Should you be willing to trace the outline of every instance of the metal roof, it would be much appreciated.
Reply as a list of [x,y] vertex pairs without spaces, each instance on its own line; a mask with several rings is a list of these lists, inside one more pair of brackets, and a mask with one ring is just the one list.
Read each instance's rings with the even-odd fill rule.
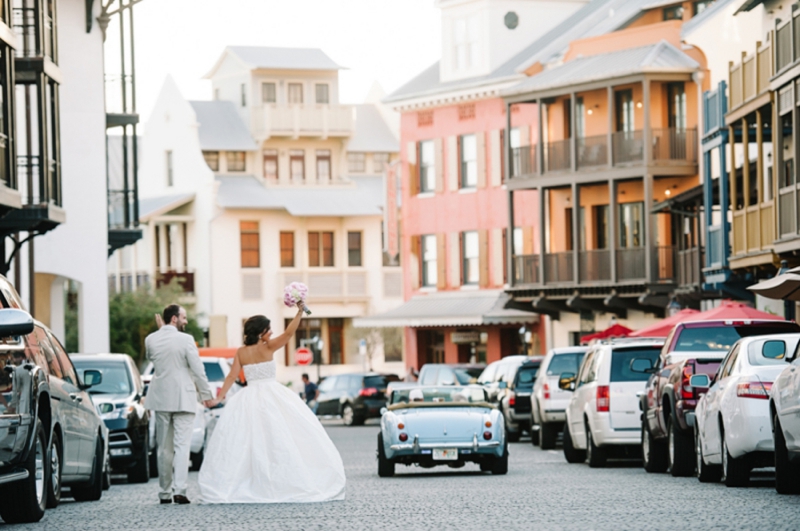
[[371,104],[355,105],[355,123],[354,132],[347,143],[347,151],[354,152],[385,152],[392,153],[399,152],[399,141],[393,133],[376,106]]
[[696,29],[702,26],[706,22],[713,17],[728,5],[734,3],[742,1],[740,0],[716,0],[701,13],[695,16],[689,21],[683,24],[681,28],[681,37],[683,38],[687,36]]
[[352,184],[310,185],[264,186],[255,176],[222,176],[217,178],[220,184],[217,196],[217,203],[221,208],[232,209],[283,210],[294,216],[312,217],[329,216],[339,217],[383,215],[384,193],[383,176],[367,176],[351,177]]
[[147,221],[149,218],[160,215],[180,207],[194,199],[195,194],[191,193],[189,194],[178,194],[163,196],[159,196],[139,199],[139,215],[140,221]]
[[504,308],[511,298],[508,294],[500,290],[481,290],[477,291],[458,291],[438,292],[415,296],[399,307],[382,314],[353,320],[353,326],[359,328],[465,326],[530,323],[538,321],[539,317],[536,313]]
[[253,68],[296,70],[339,70],[344,68],[335,62],[320,49],[316,48],[295,48],[252,46],[227,46],[225,50],[232,53]]
[[215,151],[252,151],[257,150],[257,145],[232,102],[226,101],[190,101],[200,125],[198,133],[201,149]]

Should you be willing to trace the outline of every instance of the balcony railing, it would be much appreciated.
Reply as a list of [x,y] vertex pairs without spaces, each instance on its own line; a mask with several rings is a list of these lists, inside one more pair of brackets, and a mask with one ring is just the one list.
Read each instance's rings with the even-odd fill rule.
[[696,129],[683,129],[669,128],[667,129],[654,129],[652,132],[653,154],[653,160],[657,162],[666,162],[670,161],[681,162],[697,162],[697,133]]
[[604,166],[608,164],[608,138],[606,134],[587,137],[577,139],[577,163],[579,168],[587,168],[591,167]]
[[616,249],[616,261],[617,277],[620,281],[633,280],[642,280],[646,278],[646,261],[645,259],[646,247],[633,247],[635,248]]
[[795,234],[797,230],[795,222],[795,192],[794,187],[780,189],[778,202],[779,206],[779,234],[782,236],[789,236]]
[[367,271],[354,271],[326,270],[320,267],[318,271],[305,270],[278,275],[278,292],[283,294],[283,288],[292,282],[303,282],[309,287],[309,301],[315,301],[342,302],[348,300],[366,300],[370,298]]
[[539,284],[539,257],[538,253],[533,255],[518,255],[514,256],[514,270],[515,274],[514,281],[515,284]]
[[[744,57],[742,61],[729,67],[730,104],[731,110],[735,110],[743,104],[768,91],[770,80],[774,72],[771,50],[771,42],[763,45],[759,45],[755,51],[749,55]],[[782,44],[779,40],[776,50],[780,55],[782,46],[791,45],[790,41]],[[791,61],[791,52],[787,59]]]
[[339,105],[305,105],[277,106],[267,105],[267,106],[253,108],[253,130],[257,136],[290,136],[294,137],[305,136],[323,137],[332,136],[350,136],[354,129],[354,107]]
[[571,250],[567,252],[544,254],[545,281],[548,283],[569,283],[574,282],[574,271],[573,267],[574,259],[574,254]]
[[17,188],[16,177],[15,172],[9,172],[8,163],[7,163],[9,154],[8,143],[8,137],[4,134],[0,133],[0,177],[2,181],[8,188],[15,189]]
[[579,275],[582,282],[586,281],[590,282],[595,281],[611,281],[611,265],[610,261],[611,251],[607,249],[600,249],[598,250],[585,250],[579,252]]
[[546,150],[545,154],[547,171],[552,172],[568,170],[571,168],[570,139],[562,140],[551,142],[546,145]]
[[56,63],[56,40],[55,25],[53,20],[48,14],[42,17],[44,27],[42,28],[37,21],[39,9],[45,9],[46,1],[38,8],[32,5],[34,1],[26,0],[21,2],[25,7],[13,7],[13,28],[19,38],[19,45],[16,51],[16,56],[26,58],[47,57]]
[[17,155],[17,176],[23,204],[30,205],[45,204],[51,202],[61,207],[60,165],[55,161],[50,161],[50,169],[49,176],[41,164],[39,156]]
[[170,284],[174,280],[178,282],[182,289],[183,293],[190,294],[195,293],[195,284],[194,271],[188,270],[167,269],[156,273],[156,287],[158,288]]
[[658,246],[653,248],[652,247],[651,264],[653,271],[650,279],[655,282],[659,282],[674,281],[676,278],[677,246]]
[[643,131],[640,130],[636,131],[623,131],[612,133],[612,142],[614,162],[615,165],[621,164],[642,163],[644,156],[644,140]]
[[527,145],[511,149],[511,159],[510,174],[511,178],[537,173],[536,153],[537,145]]
[[678,273],[678,286],[695,286],[701,284],[703,280],[701,272],[704,257],[703,249],[699,247],[695,247],[689,249],[678,251],[679,270]]

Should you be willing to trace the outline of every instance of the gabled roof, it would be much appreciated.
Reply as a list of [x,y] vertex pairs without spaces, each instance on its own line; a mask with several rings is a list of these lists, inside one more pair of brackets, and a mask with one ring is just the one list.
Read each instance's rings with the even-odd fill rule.
[[734,14],[737,14],[741,12],[745,12],[749,11],[753,9],[764,2],[764,0],[745,0],[742,4],[737,10]]
[[336,63],[319,48],[295,48],[252,46],[227,46],[211,70],[205,77],[212,77],[228,53],[235,56],[251,69],[292,70],[340,70],[345,68]]
[[150,218],[164,214],[187,204],[194,199],[195,194],[191,193],[187,194],[177,194],[144,198],[139,198],[139,215],[140,221],[148,221]]
[[355,152],[385,152],[390,153],[399,152],[399,141],[393,133],[376,106],[371,104],[355,105],[355,123],[354,132],[347,143],[347,150]]
[[706,22],[717,14],[727,6],[742,1],[740,0],[717,0],[709,6],[701,13],[695,16],[689,21],[682,25],[681,32],[681,37],[684,38],[696,29],[701,27]]
[[240,116],[234,104],[228,101],[190,101],[200,125],[198,132],[201,150],[224,151],[252,151],[257,149],[257,145]]
[[579,58],[526,79],[510,89],[503,91],[503,96],[510,96],[520,94],[561,88],[634,74],[656,72],[683,72],[690,73],[699,68],[699,64],[687,55],[666,41],[663,40],[656,44]]

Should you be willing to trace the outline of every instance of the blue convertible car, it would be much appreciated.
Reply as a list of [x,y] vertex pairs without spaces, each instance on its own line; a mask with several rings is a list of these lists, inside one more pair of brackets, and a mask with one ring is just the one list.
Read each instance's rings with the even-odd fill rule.
[[506,474],[508,466],[508,450],[505,435],[503,415],[488,400],[484,388],[477,386],[452,386],[430,387],[423,386],[410,389],[394,390],[381,420],[381,431],[378,437],[378,473],[380,477],[391,477],[394,473],[396,464],[417,465],[427,469],[441,464],[460,469],[467,462],[479,463],[481,471],[489,471],[495,474]]

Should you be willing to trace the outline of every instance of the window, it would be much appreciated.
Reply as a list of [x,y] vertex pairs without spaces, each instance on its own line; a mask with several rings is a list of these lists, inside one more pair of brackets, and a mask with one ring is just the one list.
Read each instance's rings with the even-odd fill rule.
[[676,20],[681,20],[683,17],[683,6],[679,5],[668,7],[663,9],[663,21]]
[[309,267],[333,267],[334,263],[333,232],[308,232],[308,249]]
[[714,2],[714,0],[702,0],[700,1],[695,1],[693,5],[693,17],[701,13],[711,6]]
[[291,179],[294,181],[303,181],[305,177],[304,170],[304,150],[290,150],[289,154],[290,156],[290,169]]
[[294,242],[294,232],[282,232],[280,234],[280,251],[281,267],[295,267]]
[[421,237],[422,261],[422,286],[427,287],[433,287],[437,285],[437,243],[435,235],[425,235]]
[[226,153],[227,165],[227,171],[232,172],[244,172],[246,168],[246,156],[245,152],[239,151],[230,151]]
[[686,96],[683,82],[668,83],[668,105],[669,127],[681,131],[686,130]]
[[386,170],[390,160],[390,153],[373,153],[372,157],[373,163],[373,171],[377,173],[382,172]]
[[338,318],[331,318],[327,320],[328,322],[328,333],[329,363],[332,364],[341,364],[345,363],[344,356],[344,319]]
[[419,171],[420,184],[419,189],[421,193],[432,192],[435,190],[436,181],[435,170],[435,153],[433,141],[424,141],[419,143],[419,158],[420,162]]
[[615,93],[616,121],[616,130],[620,132],[626,132],[628,133],[634,131],[634,114],[633,95],[632,90],[623,90]]
[[523,231],[521,227],[515,227],[513,230],[513,241],[512,245],[513,245],[512,251],[514,255],[522,255],[524,251],[523,238]]
[[467,285],[479,284],[479,240],[477,231],[462,232],[462,247],[461,251],[462,257],[462,284]]
[[366,171],[366,160],[365,153],[353,152],[347,154],[348,162],[348,171],[352,173],[362,173]]
[[276,103],[277,100],[276,85],[274,82],[263,82],[262,85],[262,103]]
[[244,107],[247,105],[246,88],[246,84],[242,83],[240,88],[241,96],[241,106]]
[[586,108],[582,97],[577,97],[575,101],[575,129],[576,127],[575,136],[576,138],[581,139],[585,137],[585,122]]
[[466,70],[475,66],[478,61],[478,46],[477,39],[479,31],[478,24],[478,20],[476,16],[472,16],[454,20],[455,53],[454,62],[456,70]]
[[[521,144],[521,134],[519,128],[512,128],[509,133],[510,154],[511,166],[509,175],[514,176],[518,176],[530,171],[531,165],[529,156],[524,155]],[[504,131],[501,131],[500,144],[501,142],[501,153],[500,160],[502,168],[502,180],[505,181],[506,177],[505,167],[504,169],[505,160]]]
[[644,245],[643,236],[644,232],[643,217],[643,202],[629,203],[619,205],[619,240],[620,248],[627,248],[640,247]]
[[477,143],[475,135],[464,135],[460,137],[461,179],[461,188],[475,188],[477,185]]
[[203,156],[207,164],[212,171],[219,171],[219,159],[220,159],[218,151],[203,151]]
[[60,342],[49,332],[46,333],[55,352],[63,374],[63,380],[75,386],[78,386],[78,379],[73,365]]
[[289,104],[303,104],[303,85],[300,83],[288,83],[288,88],[287,99]]
[[35,330],[40,349],[46,360],[50,375],[54,376],[58,378],[64,378],[55,355],[55,352],[44,330],[37,326]]
[[331,150],[316,150],[317,178],[318,181],[331,181]]
[[257,221],[240,221],[241,268],[256,268],[260,267],[260,247],[259,224]]
[[636,349],[622,349],[613,351],[611,359],[610,382],[618,382],[647,381],[650,375],[647,373],[639,373],[631,371],[631,364],[634,359],[641,358],[645,358],[650,360],[652,366],[655,366],[658,360],[661,348],[638,348]]
[[608,235],[609,205],[599,205],[592,208],[594,209],[595,236],[595,249],[609,249]]
[[316,104],[329,104],[329,84],[316,84],[315,88],[316,94]]
[[169,149],[166,153],[166,168],[167,186],[172,187],[174,184],[173,159],[173,152]]
[[264,177],[269,180],[278,180],[279,176],[278,155],[278,150],[264,150],[263,160],[264,168]]
[[348,265],[352,267],[360,267],[362,264],[362,236],[361,232],[348,232]]

